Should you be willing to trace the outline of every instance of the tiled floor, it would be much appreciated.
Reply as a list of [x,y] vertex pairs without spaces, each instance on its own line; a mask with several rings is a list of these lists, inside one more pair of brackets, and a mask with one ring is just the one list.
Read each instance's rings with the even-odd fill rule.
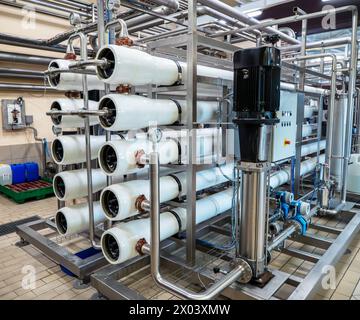
[[[57,265],[32,246],[20,248],[15,245],[19,237],[13,233],[8,235],[0,237],[0,299],[90,299],[96,291],[90,287],[82,289],[75,289],[73,284],[74,278],[64,274]],[[360,299],[360,235],[356,236],[348,251],[336,265],[336,288],[331,290],[320,290],[316,295],[315,299]],[[30,202],[20,205],[15,204],[3,196],[0,196],[0,225],[35,215],[43,217],[49,217],[53,215],[56,209],[56,201],[54,197],[39,201]],[[150,276],[139,273],[139,275],[133,275],[128,280],[130,287],[137,290],[145,296],[155,299],[178,299],[168,293],[161,290],[154,284]],[[273,259],[272,266],[289,273],[302,277],[312,268],[313,264],[296,258],[292,258],[284,254],[275,254]],[[32,288],[26,288],[28,272],[35,267],[36,275],[36,286]],[[288,296],[293,287],[285,286],[278,292],[278,296]],[[83,244],[71,243],[70,239],[69,244],[75,249],[83,247]],[[302,246],[302,250],[315,251],[312,246]],[[328,226],[336,226],[333,220],[325,221]],[[178,275],[174,275],[180,283],[186,281]],[[295,242],[292,246],[299,246]]]

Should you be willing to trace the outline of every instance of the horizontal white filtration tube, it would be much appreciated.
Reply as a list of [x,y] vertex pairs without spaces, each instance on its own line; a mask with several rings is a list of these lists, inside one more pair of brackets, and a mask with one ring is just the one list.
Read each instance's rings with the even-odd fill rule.
[[[140,139],[115,141],[111,141],[106,143],[100,148],[98,157],[100,166],[104,173],[108,175],[120,175],[132,173],[139,171],[136,156],[139,151],[147,153],[151,150],[152,144],[149,140],[143,139],[145,134],[139,134]],[[165,164],[177,162],[181,159],[181,163],[188,163],[188,140],[184,131],[165,131],[166,140],[165,137],[159,144],[160,164]],[[196,150],[197,160],[207,163],[212,163],[213,158],[221,146],[221,130],[216,128],[208,128],[204,129],[200,129],[196,131],[197,137]],[[175,138],[179,136],[181,138]]]
[[[304,126],[303,124],[302,131],[302,137],[304,138],[308,137],[316,133],[315,128],[316,130],[317,124],[305,124]],[[314,132],[315,130],[315,133]]]
[[[118,264],[136,256],[138,253],[135,248],[138,240],[144,238],[150,243],[150,218],[140,219],[125,223],[120,223],[114,227],[104,232],[101,238],[101,244],[103,253],[107,260],[112,264]],[[196,224],[200,223],[228,210],[231,208],[232,200],[232,188],[209,196],[200,200],[196,201]],[[186,210],[183,208],[177,208],[173,210],[178,216],[181,223],[181,230],[177,219],[173,213],[169,212],[160,213],[160,239],[161,241],[185,229],[186,225]]]
[[[51,146],[51,154],[54,161],[56,163],[59,165],[67,165],[72,164],[81,163],[86,161],[86,150],[85,135],[61,135],[54,139]],[[97,158],[100,147],[104,144],[106,140],[106,136],[90,136],[91,154],[91,159],[93,160]],[[114,135],[111,139],[120,139],[120,136]]]
[[[83,203],[76,205],[62,208],[58,210],[55,216],[55,221],[58,232],[63,235],[70,235],[79,233],[87,231],[89,228],[89,207],[87,203]],[[105,221],[106,219],[99,202],[94,202],[94,220],[95,226]]]
[[[291,168],[288,168],[277,171],[271,175],[270,180],[270,185],[272,188],[276,188],[288,182],[290,182],[291,178]],[[315,157],[308,160],[306,160],[301,163],[300,172],[300,176],[307,174],[315,169],[317,162],[317,158]],[[319,163],[323,163],[325,160],[325,155],[323,154],[319,156]]]
[[304,108],[304,118],[312,118],[314,116],[315,112],[318,112],[318,106],[316,105],[305,105]]
[[[58,90],[65,91],[83,91],[82,80],[82,74],[76,73],[66,73],[57,73],[53,75],[49,75],[48,78],[51,87]],[[104,83],[95,75],[87,75],[87,80],[88,90],[104,90]],[[77,61],[71,60],[57,59],[49,62],[48,70],[55,69],[69,69],[69,65]],[[88,67],[87,69],[95,71],[94,67]]]
[[[64,201],[84,197],[88,195],[88,188],[87,169],[80,169],[76,170],[63,171],[56,174],[53,180],[53,186],[54,192],[56,196],[59,200]],[[92,179],[93,191],[94,193],[99,191],[106,187],[106,175],[99,169],[92,169]]]
[[104,129],[114,131],[119,131],[144,128],[148,127],[155,122],[159,125],[167,125],[172,124],[178,120],[179,114],[179,110],[175,102],[169,99],[151,99],[144,97],[134,95],[118,94],[110,94],[102,98],[99,103],[99,109],[102,110],[105,108],[109,110],[110,114],[105,116],[100,116],[99,119],[101,125]]
[[316,152],[317,152],[318,149],[320,151],[325,149],[326,147],[326,140],[321,140],[319,143],[315,142],[304,145],[301,148],[301,156],[306,156]]
[[[140,219],[124,223],[120,223],[103,233],[101,240],[102,251],[107,260],[112,264],[118,264],[136,256],[138,254],[135,248],[138,240],[144,238],[149,242],[150,240],[150,218]],[[228,190],[209,196],[196,202],[196,224],[200,223],[228,210],[232,207],[232,188],[229,188]],[[179,224],[173,213],[169,212],[165,212],[160,215],[160,239],[161,241],[179,232]],[[273,174],[270,181],[271,186],[275,188],[289,181],[290,181],[290,169],[284,169]],[[316,168],[316,157],[302,162],[301,175],[307,174]],[[177,214],[181,221],[182,231],[186,226],[186,210],[183,208],[176,208],[173,210]],[[320,162],[324,161],[324,155],[320,155]]]
[[[108,219],[114,221],[119,221],[135,215],[139,213],[136,207],[136,201],[140,196],[144,196],[148,200],[150,196],[150,187],[149,180],[134,180],[131,181],[110,185],[103,190],[100,197],[100,202],[104,212]],[[201,171],[196,173],[196,191],[202,190],[225,182],[232,178],[234,164],[230,163],[219,168],[218,167]],[[160,202],[165,202],[186,194],[186,172],[182,173],[160,177]]]
[[[140,151],[147,154],[152,150],[152,141],[141,139],[128,141],[122,140],[114,141],[110,141],[102,145],[98,153],[99,162],[100,166],[104,173],[110,176],[128,174],[137,172],[140,169],[139,164],[139,159],[136,158]],[[173,140],[165,140],[167,141],[162,141],[157,144],[158,151],[160,155],[160,164],[167,164],[175,162],[179,159],[179,148],[177,143]]]
[[[135,130],[137,129],[146,128],[155,123],[158,125],[171,125],[178,121],[183,122],[183,119],[186,119],[187,110],[185,101],[178,101],[170,99],[152,99],[136,95],[118,94],[110,94],[103,97],[99,103],[99,109],[102,110],[106,108],[109,112],[109,115],[99,116],[99,122],[104,129],[114,131]],[[214,119],[219,108],[219,103],[215,101],[197,101],[197,122],[207,122]]]
[[[85,126],[84,118],[79,116],[69,115],[61,115],[57,116],[52,116],[51,119],[55,127],[64,128],[84,128]],[[78,111],[84,108],[84,99],[63,98],[59,98],[52,103],[50,110],[52,111],[56,110],[65,111]],[[89,99],[89,110],[98,110],[98,102],[93,101]],[[95,125],[99,124],[98,116],[89,116],[90,125]]]
[[[101,59],[105,58],[111,64],[104,68],[99,66],[95,68],[99,78],[105,82],[111,84],[145,85],[149,84],[160,85],[173,85],[180,81],[184,82],[186,77],[182,79],[187,73],[187,64],[183,62],[176,62],[169,59],[153,56],[143,51],[137,49],[114,45],[106,45],[99,49],[96,59]],[[233,81],[233,72],[205,66],[197,65],[197,75],[201,76],[224,79]],[[319,94],[324,94],[328,90],[307,86],[305,86],[304,92]],[[281,82],[281,90],[297,91],[297,86],[293,84]]]
[[[156,85],[175,85],[182,77],[186,75],[186,63],[179,63],[169,59],[157,57],[140,50],[123,46],[107,45],[99,49],[96,59],[105,59],[112,64],[107,68],[97,67],[96,70],[98,77],[106,83],[118,85],[118,84],[139,85],[155,84]],[[233,72],[209,67],[197,65],[197,75],[233,80]]]

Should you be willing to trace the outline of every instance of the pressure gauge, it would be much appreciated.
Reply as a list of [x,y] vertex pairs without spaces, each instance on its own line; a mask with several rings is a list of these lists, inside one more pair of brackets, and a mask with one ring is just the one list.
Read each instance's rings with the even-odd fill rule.
[[162,130],[159,128],[150,128],[148,132],[149,140],[153,142],[154,143],[159,143],[161,141],[162,137]]
[[108,10],[113,11],[113,12],[118,10],[119,9],[121,4],[120,0],[107,0],[107,4],[106,6]]
[[75,26],[80,24],[81,22],[81,18],[79,14],[77,13],[72,12],[69,16],[69,20],[71,25]]

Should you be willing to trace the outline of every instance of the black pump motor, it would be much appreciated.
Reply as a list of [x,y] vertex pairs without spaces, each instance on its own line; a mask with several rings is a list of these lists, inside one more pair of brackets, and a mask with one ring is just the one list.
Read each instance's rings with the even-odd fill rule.
[[260,47],[245,49],[235,52],[234,57],[234,111],[237,113],[234,122],[239,128],[241,161],[250,162],[259,162],[268,161],[267,157],[268,147],[270,143],[269,138],[271,135],[271,126],[275,124],[279,121],[276,116],[280,103],[280,50],[271,46]]

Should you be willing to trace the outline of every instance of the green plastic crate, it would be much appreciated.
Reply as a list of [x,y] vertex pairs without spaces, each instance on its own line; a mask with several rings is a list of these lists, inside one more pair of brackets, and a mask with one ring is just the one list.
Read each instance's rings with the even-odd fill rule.
[[21,204],[29,200],[38,200],[43,199],[49,196],[53,196],[54,194],[53,188],[51,180],[44,178],[33,182],[27,182],[14,185],[0,186],[0,192],[2,193],[17,203]]

